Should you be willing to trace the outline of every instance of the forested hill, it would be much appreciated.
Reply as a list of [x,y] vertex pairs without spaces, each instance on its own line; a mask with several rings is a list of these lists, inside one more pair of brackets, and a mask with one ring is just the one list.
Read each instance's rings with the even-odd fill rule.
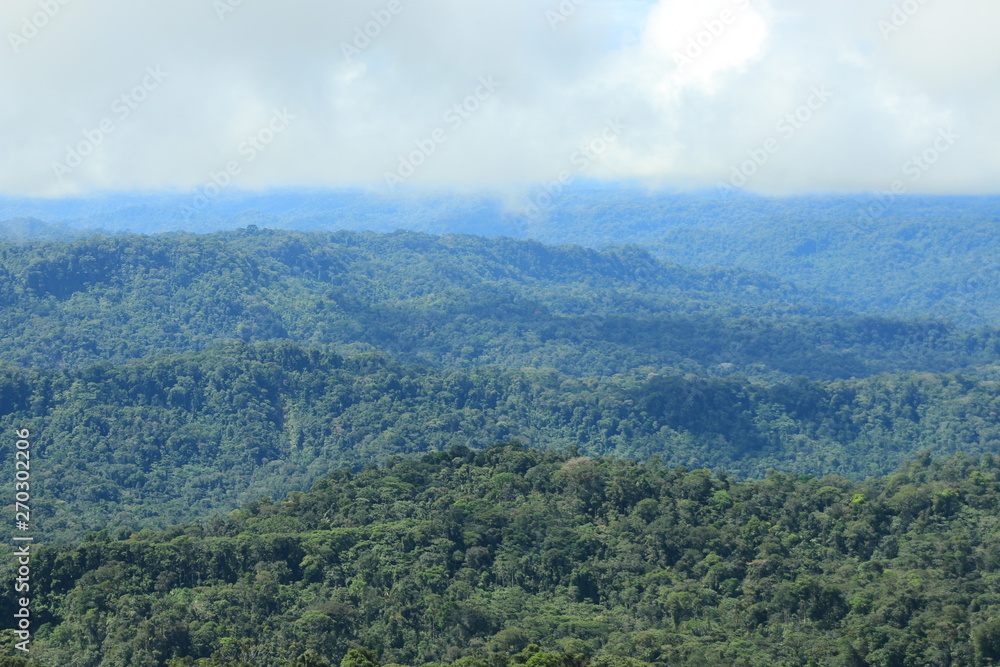
[[[514,240],[416,234],[282,232],[250,228],[204,235],[121,236],[0,244],[0,431],[30,430],[34,660],[48,667],[242,667],[256,665],[374,667],[381,663],[470,667],[903,666],[989,667],[1000,663],[1000,592],[997,588],[1000,424],[1000,331],[968,330],[942,320],[903,320],[855,315],[767,274],[666,265],[635,246],[598,250]],[[4,438],[0,457],[13,461],[14,439]],[[13,598],[0,596],[0,613],[11,619]]]
[[[382,354],[344,355],[285,344],[231,344],[211,351],[140,360],[117,366],[105,363],[81,369],[27,371],[0,368],[0,431],[29,428],[33,434],[32,505],[40,536],[48,540],[72,541],[84,531],[107,527],[134,530],[208,518],[266,494],[277,498],[304,489],[331,470],[463,445],[482,448],[511,438],[543,448],[640,459],[655,457],[671,465],[706,466],[741,477],[764,477],[769,469],[812,474],[836,473],[857,479],[887,473],[923,449],[937,455],[996,452],[1000,443],[1000,383],[952,374],[905,374],[853,380],[757,383],[735,378],[704,378],[670,369],[641,369],[607,378],[578,378],[552,370],[491,367],[444,369],[401,365]],[[13,459],[13,439],[0,441],[0,455]]]
[[597,248],[633,244],[652,250],[659,258],[689,266],[722,266],[764,271],[801,287],[814,289],[858,312],[903,317],[941,317],[971,326],[1000,324],[1000,198],[993,196],[888,196],[881,194],[769,197],[713,192],[680,193],[654,192],[628,184],[590,184],[568,187],[535,215],[525,215],[526,206],[540,193],[460,195],[413,192],[403,198],[355,190],[279,190],[267,192],[227,192],[190,218],[182,212],[191,210],[191,195],[115,195],[62,199],[25,199],[0,196],[0,219],[28,216],[67,223],[66,231],[95,227],[149,233],[181,229],[228,229],[253,223],[266,227],[306,230],[354,229],[387,232],[398,228],[442,234],[459,233],[534,239],[548,244],[573,243]]
[[[648,245],[661,258],[699,266],[737,266],[752,270],[765,270],[787,280],[843,299],[844,304],[866,313],[881,313],[904,317],[934,316],[950,319],[968,326],[1000,323],[1000,198],[925,198],[918,214],[895,200],[885,205],[874,197],[867,200],[800,202],[801,212],[791,210],[769,219],[737,223],[666,226],[660,238]],[[874,215],[870,217],[864,212],[873,207]]]
[[[32,558],[33,612],[39,623],[31,657],[45,667],[244,667],[264,664],[275,667],[376,667],[380,664],[474,667],[667,667],[919,666],[986,667],[1000,662],[1000,485],[997,458],[917,459],[889,477],[856,484],[842,478],[774,474],[763,480],[739,483],[706,470],[668,469],[655,462],[637,463],[496,446],[477,453],[462,447],[351,474],[342,470],[319,482],[310,493],[255,502],[221,520],[122,537],[100,532],[78,547],[44,548]],[[0,613],[11,618],[12,596],[1,596]]]
[[64,241],[91,236],[100,232],[96,230],[81,229],[62,223],[53,224],[45,222],[36,218],[16,218],[5,220],[0,220],[0,241],[20,243],[35,241]]
[[661,263],[637,247],[595,251],[574,246],[548,247],[535,242],[409,233],[301,233],[250,229],[206,235],[96,236],[70,243],[0,244],[0,360],[26,367],[79,366],[101,361],[120,362],[166,351],[197,351],[221,340],[291,340],[306,344],[352,344],[384,350],[402,360],[452,368],[495,363],[509,367],[549,367],[576,375],[613,375],[644,366],[673,366],[703,375],[741,374],[767,379],[863,377],[874,373],[919,370],[939,372],[993,364],[997,357],[997,331],[967,332],[941,320],[908,321],[855,316],[835,308],[816,295],[765,275],[738,270],[689,269]]

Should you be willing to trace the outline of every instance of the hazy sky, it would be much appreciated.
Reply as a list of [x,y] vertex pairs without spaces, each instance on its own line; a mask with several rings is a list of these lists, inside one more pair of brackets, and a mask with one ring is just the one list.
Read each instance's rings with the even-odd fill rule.
[[906,192],[1000,192],[1000,3],[995,0],[749,0],[349,0],[5,0],[0,8],[0,192],[49,196],[93,190],[174,189],[286,186],[442,186],[515,188],[558,179],[626,179],[673,188],[736,186],[767,193],[901,189]]

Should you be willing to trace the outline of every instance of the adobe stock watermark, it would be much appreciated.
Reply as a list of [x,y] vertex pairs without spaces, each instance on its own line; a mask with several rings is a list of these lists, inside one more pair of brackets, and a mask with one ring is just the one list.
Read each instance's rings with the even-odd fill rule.
[[383,8],[371,12],[371,19],[362,26],[355,27],[354,38],[351,43],[345,42],[340,43],[341,51],[345,59],[350,62],[353,57],[360,56],[404,10],[405,6],[403,0],[390,0]]
[[[415,149],[406,154],[399,154],[396,171],[386,171],[384,175],[386,184],[391,190],[407,181],[449,138],[448,130],[438,126],[426,136],[414,141]],[[479,84],[473,92],[444,112],[442,119],[454,133],[466,122],[492,97],[502,85],[493,79],[493,75],[479,77]]]
[[60,12],[71,0],[39,0],[38,5],[40,10],[22,18],[20,30],[16,32],[8,32],[8,40],[15,54],[19,53],[20,49],[37,36]]
[[732,167],[728,183],[717,182],[717,190],[726,195],[735,189],[743,188],[755,174],[769,162],[772,156],[778,153],[786,142],[790,140],[811,121],[815,114],[823,108],[833,97],[833,93],[828,90],[825,84],[812,87],[809,95],[804,102],[791,112],[779,119],[775,125],[775,129],[778,134],[767,139],[759,146],[747,151],[748,159],[736,166]]
[[213,7],[220,22],[224,22],[228,15],[234,12],[244,5],[244,0],[213,0]]
[[570,164],[574,170],[565,169],[559,172],[555,179],[542,185],[542,189],[530,198],[524,209],[524,216],[532,220],[537,220],[542,216],[543,210],[554,205],[557,199],[570,184],[579,176],[587,172],[615,142],[616,143],[627,127],[618,117],[607,121],[605,127],[595,137],[581,145],[570,157]]
[[146,73],[140,83],[114,99],[110,106],[111,116],[103,118],[95,127],[83,130],[83,138],[76,143],[65,147],[65,157],[62,162],[56,161],[52,163],[53,172],[60,182],[79,167],[105,140],[107,136],[113,133],[117,127],[116,122],[123,122],[148,98],[149,94],[158,88],[169,75],[158,66],[146,66]]
[[902,177],[892,181],[887,189],[874,195],[870,204],[858,209],[856,219],[858,232],[863,233],[880,218],[883,217],[897,197],[907,194],[911,184],[918,183],[923,177],[957,142],[960,137],[951,127],[939,129],[933,141],[921,152],[912,156],[904,162],[901,168]]
[[897,32],[911,20],[929,0],[904,0],[904,2],[893,5],[892,11],[888,19],[879,19],[877,26],[884,40],[888,41],[893,34]]
[[562,0],[556,8],[547,10],[545,16],[551,31],[555,32],[562,24],[568,21],[587,0]]
[[267,123],[245,138],[237,147],[237,153],[241,158],[228,160],[219,170],[211,170],[204,185],[196,189],[190,205],[182,205],[181,208],[187,219],[205,209],[211,201],[220,195],[243,171],[245,167],[255,161],[290,125],[296,116],[283,107],[282,111],[275,109]]
[[14,588],[22,597],[16,598],[14,606],[17,610],[13,615],[15,622],[14,634],[22,641],[15,643],[15,649],[28,653],[32,639],[31,624],[33,604],[30,596],[32,584],[31,571],[32,542],[31,507],[32,494],[30,473],[31,469],[31,446],[33,439],[28,429],[18,429],[13,432],[16,439],[16,448],[14,458],[14,497],[15,521],[14,526],[20,533],[13,536],[14,546],[19,547],[11,554],[17,566]]
[[696,34],[690,36],[684,49],[673,53],[673,59],[679,70],[683,71],[685,67],[691,65],[714,45],[738,19],[738,11],[747,11],[751,5],[750,0],[733,0],[736,10],[730,9],[722,9],[716,17],[703,21],[701,30]]

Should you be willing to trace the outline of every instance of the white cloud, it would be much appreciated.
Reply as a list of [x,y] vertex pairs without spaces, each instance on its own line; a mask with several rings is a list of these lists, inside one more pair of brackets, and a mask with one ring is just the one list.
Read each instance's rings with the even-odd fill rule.
[[675,65],[662,84],[668,96],[674,89],[696,84],[711,91],[720,85],[720,77],[760,57],[768,34],[768,28],[764,19],[748,0],[708,0],[696,3],[683,0],[661,2],[650,11],[644,35],[645,46],[652,57],[661,60],[664,65],[669,62]]
[[[92,189],[194,188],[239,154],[239,145],[268,122],[274,109],[288,108],[297,118],[239,176],[238,186],[382,184],[384,174],[422,138],[443,127],[449,138],[413,175],[412,184],[511,187],[555,177],[610,118],[621,117],[629,128],[588,170],[587,176],[697,187],[713,186],[769,138],[782,139],[780,147],[746,184],[749,189],[775,191],[884,189],[913,154],[926,148],[942,125],[953,125],[961,140],[914,185],[914,191],[996,192],[1000,177],[1000,47],[991,32],[1000,22],[1000,6],[993,0],[927,0],[885,37],[879,21],[893,20],[890,0],[804,3],[799,0],[512,0],[502,3],[471,3],[466,0],[399,0],[401,8],[350,62],[341,48],[390,6],[389,0],[342,3],[308,0],[279,4],[245,0],[221,21],[208,0],[178,0],[138,3],[121,0],[69,0],[28,39],[20,33],[40,10],[39,0],[9,0],[0,7],[0,27],[5,37],[0,65],[0,190],[7,193],[54,194]],[[457,128],[449,127],[443,115],[475,90],[479,77],[492,75],[503,87]],[[114,101],[141,83],[147,66],[161,66],[170,76],[123,120],[111,112]],[[108,118],[115,129],[61,182],[51,166]],[[834,96],[788,139],[776,127],[822,83]],[[546,15],[570,1],[576,8],[554,27]],[[692,43],[702,48],[696,59],[686,52]]]

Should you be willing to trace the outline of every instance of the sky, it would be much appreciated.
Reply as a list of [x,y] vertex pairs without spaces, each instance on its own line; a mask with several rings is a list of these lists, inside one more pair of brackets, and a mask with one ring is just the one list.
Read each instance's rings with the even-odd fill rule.
[[638,183],[654,189],[738,188],[771,195],[816,192],[993,193],[1000,191],[1000,6],[996,0],[660,0],[286,0],[5,0],[0,9],[0,194],[49,197],[101,191],[177,191],[213,194],[228,188],[360,187],[389,192],[425,188],[512,190],[586,180]]

